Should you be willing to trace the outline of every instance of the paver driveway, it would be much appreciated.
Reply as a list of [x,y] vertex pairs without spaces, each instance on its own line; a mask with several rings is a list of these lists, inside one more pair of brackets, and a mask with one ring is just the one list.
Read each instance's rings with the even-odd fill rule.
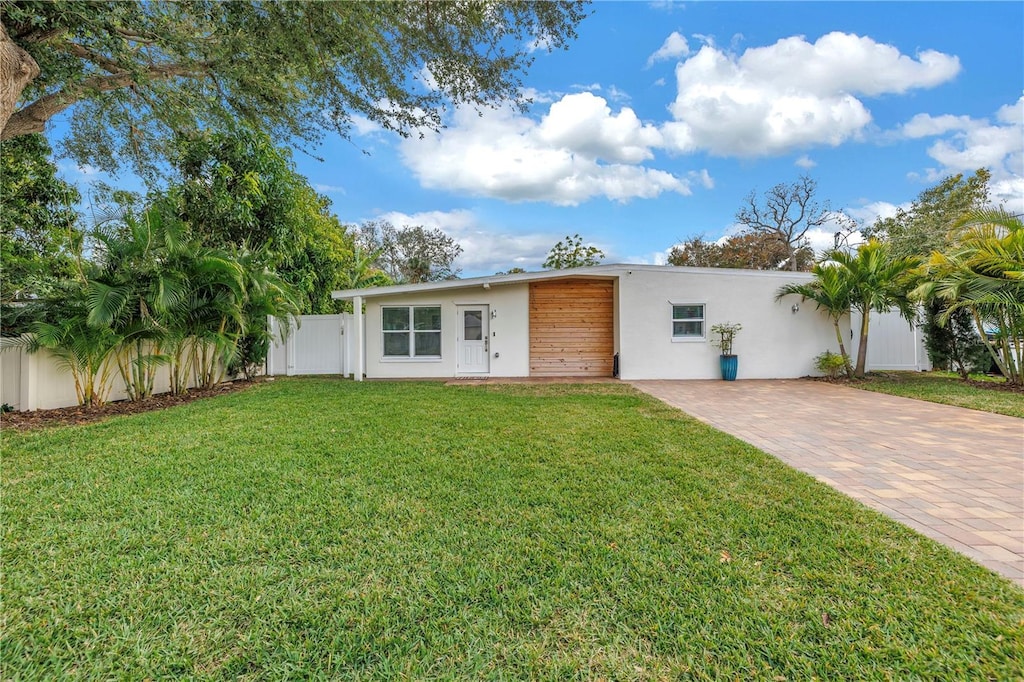
[[730,382],[716,381],[630,381],[639,389],[769,453],[879,511],[958,551],[1024,586],[1024,423],[1022,419],[870,392],[821,382],[792,380]]

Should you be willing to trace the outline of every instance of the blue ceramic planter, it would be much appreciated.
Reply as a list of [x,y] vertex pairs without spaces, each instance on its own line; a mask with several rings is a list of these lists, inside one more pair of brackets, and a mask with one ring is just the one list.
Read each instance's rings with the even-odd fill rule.
[[738,356],[734,355],[720,355],[720,364],[722,379],[726,381],[733,381],[736,379],[738,366]]

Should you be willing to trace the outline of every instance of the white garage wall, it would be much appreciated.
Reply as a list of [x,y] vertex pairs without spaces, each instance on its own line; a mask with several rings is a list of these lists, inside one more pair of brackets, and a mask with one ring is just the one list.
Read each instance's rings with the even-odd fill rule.
[[[800,301],[799,296],[790,296],[777,303],[774,295],[784,283],[809,281],[812,277],[805,273],[728,270],[657,268],[646,266],[624,271],[619,280],[620,374],[623,379],[720,379],[719,358],[720,350],[710,342],[716,338],[709,329],[715,324],[726,322],[739,323],[743,326],[736,338],[734,351],[739,357],[738,379],[787,378],[816,374],[813,364],[814,357],[826,350],[839,351],[834,329],[825,315],[815,310],[813,302],[801,302],[799,312],[792,312],[792,306]],[[673,342],[671,316],[673,304],[705,304],[705,340]]]

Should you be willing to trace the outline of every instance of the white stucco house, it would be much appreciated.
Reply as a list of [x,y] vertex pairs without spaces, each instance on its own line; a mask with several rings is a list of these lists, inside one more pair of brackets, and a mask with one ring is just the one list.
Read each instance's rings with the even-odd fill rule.
[[[334,299],[349,300],[366,315],[352,315],[348,344],[355,344],[351,373],[358,379],[462,377],[618,376],[623,379],[719,379],[719,349],[713,345],[712,325],[723,321],[743,324],[733,350],[739,357],[739,378],[788,378],[814,374],[813,358],[827,349],[838,352],[834,327],[813,304],[791,296],[777,302],[775,293],[783,284],[812,278],[805,273],[619,264],[333,292]],[[843,330],[849,339],[848,320]]]

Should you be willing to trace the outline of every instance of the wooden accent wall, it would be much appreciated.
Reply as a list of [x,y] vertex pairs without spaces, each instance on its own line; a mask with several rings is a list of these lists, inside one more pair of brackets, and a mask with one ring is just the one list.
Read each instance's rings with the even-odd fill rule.
[[613,299],[614,284],[612,280],[565,279],[531,283],[529,293],[529,314],[530,376],[576,376],[611,377],[613,370],[614,336]]

